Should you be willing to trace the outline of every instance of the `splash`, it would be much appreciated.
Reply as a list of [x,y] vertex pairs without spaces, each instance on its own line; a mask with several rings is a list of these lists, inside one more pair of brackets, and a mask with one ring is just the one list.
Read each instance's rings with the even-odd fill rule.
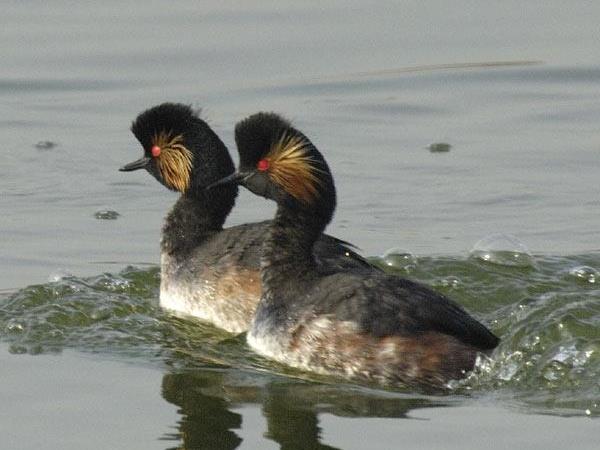
[[[438,257],[414,257],[410,253],[396,250],[388,252],[388,259],[372,258],[387,271],[422,282],[451,297],[494,331],[502,341],[490,358],[480,358],[475,371],[465,379],[450,384],[457,394],[492,396],[498,401],[524,409],[550,414],[600,416],[598,381],[600,377],[600,289],[589,277],[595,273],[586,268],[600,267],[600,254],[565,257],[536,256],[535,265],[523,270],[496,264],[476,258]],[[44,284],[30,286],[15,292],[0,294],[0,340],[8,344],[11,352],[32,354],[60,352],[64,349],[115,355],[146,364],[148,362],[186,368],[225,366],[244,371],[251,382],[253,373],[282,373],[291,378],[338,384],[340,380],[323,379],[291,371],[256,356],[246,345],[244,336],[233,336],[194,319],[169,315],[158,306],[159,270],[130,267],[117,274],[107,273],[85,278],[66,274]]]

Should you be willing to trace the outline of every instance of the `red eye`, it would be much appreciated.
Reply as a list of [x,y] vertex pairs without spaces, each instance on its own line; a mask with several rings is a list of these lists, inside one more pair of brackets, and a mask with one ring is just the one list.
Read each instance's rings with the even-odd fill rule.
[[161,152],[161,148],[158,146],[156,145],[151,148],[151,153],[153,157],[157,157],[159,156]]
[[260,171],[264,171],[268,170],[269,166],[269,160],[265,159],[261,159],[257,164],[257,169]]

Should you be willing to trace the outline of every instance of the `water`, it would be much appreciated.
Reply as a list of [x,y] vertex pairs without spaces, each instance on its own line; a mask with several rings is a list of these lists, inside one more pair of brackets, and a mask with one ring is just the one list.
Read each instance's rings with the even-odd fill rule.
[[[163,427],[153,431],[155,438],[184,444],[188,448],[234,448],[248,432],[257,432],[249,424],[263,416],[266,424],[257,424],[269,440],[299,448],[323,448],[321,428],[335,442],[346,442],[342,448],[363,448],[347,438],[347,417],[371,418],[366,422],[367,431],[386,427],[385,423],[372,418],[427,418],[440,433],[452,430],[447,420],[448,415],[459,423],[473,423],[473,415],[486,417],[478,429],[492,433],[497,420],[539,423],[542,430],[549,425],[577,436],[575,429],[587,430],[588,422],[560,421],[546,417],[600,417],[600,396],[597,384],[600,377],[600,290],[594,281],[579,275],[581,267],[600,267],[600,254],[565,257],[535,256],[535,268],[501,265],[466,257],[414,257],[409,265],[388,266],[389,256],[372,260],[388,270],[422,281],[453,297],[493,328],[504,339],[491,359],[482,359],[469,379],[453,384],[449,396],[424,396],[408,391],[385,391],[352,385],[291,370],[253,355],[242,336],[233,336],[198,321],[170,316],[158,307],[159,268],[126,268],[118,274],[104,274],[87,278],[68,276],[3,295],[0,313],[0,332],[9,354],[16,355],[16,365],[27,371],[29,382],[40,382],[27,366],[43,365],[45,384],[57,377],[64,386],[65,374],[74,368],[85,373],[79,378],[68,374],[66,391],[74,391],[82,401],[90,395],[126,395],[131,401],[151,404],[146,420],[162,419]],[[155,403],[159,392],[168,403],[178,406],[178,420],[167,403],[162,411]],[[60,355],[51,360],[21,362],[28,355]],[[372,431],[375,448],[388,448],[389,441]],[[597,428],[591,428],[589,437],[576,437],[591,446],[597,439]],[[540,448],[547,437],[524,429],[518,432],[540,440]],[[26,390],[20,382],[7,382],[11,393]],[[138,371],[155,383],[138,386]],[[109,406],[99,407],[99,414],[112,414]],[[116,377],[115,384],[106,384],[105,377]],[[394,440],[393,427],[385,432]],[[14,371],[11,359],[3,361]],[[451,442],[461,442],[459,433]],[[130,436],[124,431],[123,444]],[[86,355],[78,360],[73,353]]]
[[[399,440],[411,447],[561,448],[576,443],[579,448],[596,448],[598,439],[600,349],[598,192],[600,100],[600,7],[592,2],[504,2],[482,5],[469,2],[321,2],[171,3],[154,2],[50,3],[5,1],[1,18],[0,123],[5,152],[0,166],[2,247],[0,253],[0,430],[9,448],[236,448],[389,448]],[[165,100],[182,101],[203,107],[205,117],[231,149],[233,123],[258,109],[275,110],[289,117],[323,151],[333,169],[339,192],[339,207],[329,232],[359,245],[373,259],[389,270],[424,282],[456,299],[503,338],[500,348],[448,396],[430,397],[347,385],[340,381],[308,377],[252,355],[242,340],[191,320],[169,316],[158,308],[158,242],[162,218],[176,197],[144,173],[124,174],[116,170],[142,153],[127,127],[139,111]],[[229,221],[230,225],[270,217],[273,205],[243,192]]]

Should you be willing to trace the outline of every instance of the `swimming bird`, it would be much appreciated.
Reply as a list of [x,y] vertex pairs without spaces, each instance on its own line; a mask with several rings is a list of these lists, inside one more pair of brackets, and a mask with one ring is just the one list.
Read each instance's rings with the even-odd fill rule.
[[247,337],[248,344],[260,354],[290,366],[327,375],[339,376],[362,382],[389,385],[412,385],[427,388],[443,388],[449,380],[462,378],[473,369],[478,353],[489,353],[499,342],[497,337],[455,302],[419,283],[380,272],[368,272],[318,264],[311,249],[332,218],[336,204],[336,192],[331,172],[323,156],[305,135],[275,113],[258,113],[238,123],[234,131],[240,158],[239,170],[208,187],[212,189],[233,183],[241,184],[253,192],[277,203],[276,214],[264,237],[261,260],[262,295]]
[[[225,145],[209,126],[190,106],[173,103],[164,103],[140,113],[132,123],[131,130],[142,146],[144,153],[141,158],[122,167],[120,171],[146,170],[167,188],[181,194],[167,216],[162,230],[161,257],[160,305],[164,308],[195,316],[233,333],[247,331],[261,294],[259,270],[260,248],[269,225],[269,221],[244,224],[224,229],[223,225],[233,206],[238,192],[238,186],[224,185],[207,192],[203,187],[232,172],[234,165]],[[344,242],[324,234],[317,239],[315,254],[318,260],[327,261],[328,265],[376,270]]]

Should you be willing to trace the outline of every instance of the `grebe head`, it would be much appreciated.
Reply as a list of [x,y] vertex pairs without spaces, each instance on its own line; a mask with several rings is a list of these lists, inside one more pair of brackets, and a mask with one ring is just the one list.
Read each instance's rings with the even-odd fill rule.
[[327,223],[331,220],[336,202],[336,194],[332,175],[323,157],[310,140],[279,115],[272,113],[257,113],[239,122],[235,129],[235,138],[240,158],[239,168],[237,172],[211,185],[212,186],[229,183],[239,183],[258,195],[274,200],[280,205],[297,210],[305,210],[317,215]]
[[[234,165],[225,146],[204,120],[200,119],[198,112],[187,105],[172,103],[164,103],[147,110],[138,115],[131,125],[131,130],[144,149],[143,157],[120,168],[121,172],[145,169],[167,188],[184,193],[200,190],[205,185],[215,181],[234,170]],[[237,194],[234,190],[233,197]]]

